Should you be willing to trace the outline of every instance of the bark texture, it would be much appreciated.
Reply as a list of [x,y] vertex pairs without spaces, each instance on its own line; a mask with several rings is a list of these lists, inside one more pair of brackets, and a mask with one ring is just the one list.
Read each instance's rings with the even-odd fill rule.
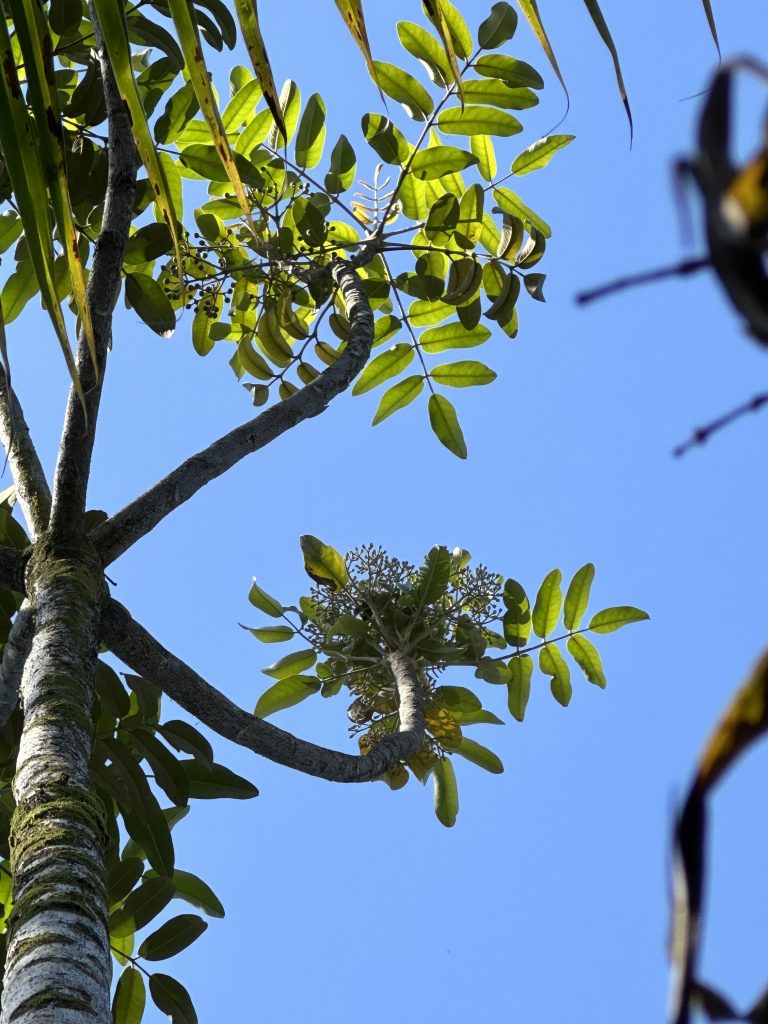
[[273,761],[310,775],[341,783],[367,782],[378,778],[398,761],[414,754],[423,745],[425,732],[422,685],[412,662],[406,655],[396,652],[389,655],[389,664],[397,687],[400,711],[400,731],[387,736],[366,756],[350,755],[304,741],[240,708],[164,647],[129,615],[123,605],[111,600],[102,618],[102,637],[109,647],[131,669],[160,686],[166,695],[220,735]]
[[110,1019],[109,993],[110,963],[104,857],[107,837],[104,806],[91,785],[88,767],[92,740],[91,708],[100,612],[106,597],[100,564],[92,548],[63,546],[44,536],[36,545],[27,573],[27,590],[36,620],[35,634],[20,684],[24,723],[13,788],[16,805],[11,827],[11,864],[14,877],[14,907],[9,924],[9,940],[0,1024],[80,1024],[84,1021],[106,1024]]
[[152,529],[167,515],[186,501],[205,485],[225,472],[246,456],[260,449],[297,424],[322,412],[330,401],[346,389],[368,360],[373,339],[373,314],[354,264],[337,260],[332,266],[332,274],[341,291],[350,325],[350,338],[342,355],[314,381],[290,398],[271,407],[247,423],[231,431],[208,447],[194,455],[94,531],[93,537],[106,567]]
[[123,259],[131,225],[139,160],[131,130],[130,117],[122,101],[102,43],[95,10],[89,3],[91,17],[100,46],[99,57],[109,122],[109,167],[103,219],[96,245],[87,290],[96,346],[98,374],[94,368],[90,352],[82,331],[78,340],[76,364],[86,399],[85,410],[74,388],[70,389],[59,456],[55,472],[50,526],[58,534],[76,534],[84,511],[97,419],[111,336],[113,311],[120,289]]

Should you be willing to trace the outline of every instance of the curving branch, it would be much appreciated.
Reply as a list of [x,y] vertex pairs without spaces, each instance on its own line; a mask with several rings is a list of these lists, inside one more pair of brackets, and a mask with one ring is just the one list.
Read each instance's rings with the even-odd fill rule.
[[66,534],[79,529],[85,502],[108,348],[111,340],[113,310],[120,290],[122,265],[133,215],[134,198],[139,161],[132,134],[129,114],[121,98],[106,53],[93,3],[89,2],[89,13],[96,35],[108,120],[108,177],[102,226],[96,243],[87,291],[93,326],[99,373],[94,368],[82,329],[78,339],[76,363],[86,400],[85,410],[74,388],[70,388],[54,482],[50,524],[53,532]]
[[206,484],[223,474],[246,456],[260,449],[294,426],[322,412],[331,400],[345,390],[367,362],[373,339],[373,313],[356,269],[367,257],[348,262],[337,260],[330,265],[330,271],[341,292],[351,329],[347,346],[334,364],[323,371],[314,381],[291,397],[269,408],[245,424],[236,428],[187,460],[131,503],[99,526],[91,535],[105,566],[112,562]]
[[103,613],[101,626],[103,640],[114,654],[130,668],[162,688],[166,695],[218,734],[275,762],[310,775],[341,783],[365,782],[377,779],[390,767],[417,752],[424,742],[425,725],[421,684],[412,661],[400,652],[390,653],[388,660],[396,685],[399,699],[400,731],[386,736],[365,756],[349,755],[305,741],[241,709],[165,648],[135,620],[123,606],[112,599]]
[[15,709],[19,699],[19,689],[24,666],[31,649],[34,630],[34,616],[30,602],[25,600],[15,618],[5,645],[0,663],[0,728],[3,727]]
[[47,529],[50,514],[51,498],[49,486],[36,449],[32,441],[19,399],[9,384],[5,372],[0,371],[0,441],[6,450],[8,462],[16,488],[16,495],[26,521],[31,541]]

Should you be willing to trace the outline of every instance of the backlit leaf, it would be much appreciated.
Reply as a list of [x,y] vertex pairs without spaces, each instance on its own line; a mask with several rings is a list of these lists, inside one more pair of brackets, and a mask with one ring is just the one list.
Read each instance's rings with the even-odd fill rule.
[[498,756],[486,747],[467,737],[463,737],[461,742],[454,752],[489,772],[500,775],[504,770],[503,764]]
[[318,583],[337,591],[347,584],[349,580],[349,575],[343,557],[331,546],[325,544],[317,538],[311,535],[303,535],[300,539],[300,544],[304,558],[304,567],[310,577]]
[[642,610],[629,606],[617,606],[599,612],[592,616],[588,627],[590,631],[601,634],[612,632],[630,623],[649,619],[649,615]]
[[587,563],[576,572],[569,585],[564,602],[564,615],[563,619],[565,628],[569,630],[574,630],[579,628],[588,604],[592,584],[595,572],[595,566],[591,563]]
[[259,718],[265,718],[281,710],[294,706],[319,691],[321,683],[312,677],[295,676],[281,680],[264,692],[259,699],[254,710],[254,715]]
[[561,610],[562,596],[560,585],[562,580],[562,572],[557,568],[548,573],[542,582],[536,597],[532,614],[532,622],[534,633],[542,639],[550,635],[557,624]]
[[112,1004],[112,1016],[113,1024],[140,1024],[143,1014],[146,1001],[146,995],[143,977],[140,971],[131,964],[124,969],[118,980]]
[[434,433],[444,446],[459,458],[465,459],[467,455],[466,443],[453,406],[450,401],[441,395],[433,394],[429,398],[428,408],[430,423]]
[[424,379],[422,375],[414,375],[406,378],[389,388],[382,397],[375,415],[372,421],[372,425],[377,425],[395,412],[405,407],[414,401],[424,388]]
[[508,692],[508,703],[509,711],[517,721],[523,722],[530,694],[531,680],[533,669],[533,661],[530,655],[521,655],[510,659],[508,666],[510,677],[507,684]]
[[445,827],[451,827],[455,824],[459,809],[457,785],[453,766],[449,758],[441,758],[435,765],[432,772],[434,787],[434,805],[437,818]]
[[572,135],[551,135],[538,140],[516,157],[511,166],[512,173],[521,176],[546,166],[556,152],[569,144],[576,137]]
[[570,670],[557,646],[550,644],[542,648],[539,654],[539,667],[544,674],[551,676],[550,686],[553,696],[563,707],[568,705],[572,695],[572,686],[570,680]]
[[599,653],[589,639],[583,635],[579,634],[568,638],[567,649],[590,682],[602,688],[606,687],[606,681]]
[[410,364],[414,357],[414,351],[412,346],[406,343],[400,343],[393,346],[374,358],[365,368],[352,389],[352,395],[360,395],[387,381],[402,371]]

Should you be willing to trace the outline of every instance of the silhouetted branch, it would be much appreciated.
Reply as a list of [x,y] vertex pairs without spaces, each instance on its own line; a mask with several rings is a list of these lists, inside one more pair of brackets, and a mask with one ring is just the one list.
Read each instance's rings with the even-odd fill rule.
[[576,295],[575,301],[580,304],[587,304],[620,291],[640,285],[652,283],[672,277],[689,275],[710,267],[712,262],[708,256],[684,261],[673,265],[661,267],[631,275],[624,276],[613,281]]
[[768,392],[763,392],[754,396],[749,400],[701,427],[695,429],[689,439],[676,447],[672,453],[674,457],[679,458],[695,447],[705,444],[713,434],[727,427],[745,415],[759,411],[768,401]]

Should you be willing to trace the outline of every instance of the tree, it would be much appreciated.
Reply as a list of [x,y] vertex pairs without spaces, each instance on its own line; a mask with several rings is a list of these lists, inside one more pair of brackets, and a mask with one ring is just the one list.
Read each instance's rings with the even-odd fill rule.
[[[379,160],[394,167],[392,187],[377,167],[362,199],[348,199],[358,164],[353,146],[343,135],[334,146],[322,185],[314,177],[325,137],[325,106],[318,95],[302,106],[296,84],[275,90],[253,5],[235,4],[256,76],[239,67],[231,75],[232,97],[220,113],[201,54],[200,35],[215,46],[233,39],[238,27],[223,3],[152,2],[153,15],[171,13],[180,43],[137,7],[64,0],[45,8],[30,0],[9,0],[2,39],[5,72],[0,85],[0,143],[4,154],[2,243],[14,249],[15,268],[1,291],[6,326],[39,289],[70,370],[72,382],[56,471],[49,489],[5,361],[0,426],[27,532],[11,517],[11,495],[2,509],[0,561],[7,638],[2,668],[5,725],[2,803],[7,951],[1,1019],[109,1019],[109,949],[132,965],[133,936],[176,896],[217,914],[219,903],[201,880],[175,870],[171,829],[192,796],[255,796],[255,787],[213,761],[210,746],[188,722],[160,722],[161,690],[217,732],[282,764],[341,782],[386,777],[395,789],[412,773],[435,778],[437,816],[452,825],[457,809],[452,752],[499,771],[497,756],[463,735],[460,727],[487,716],[474,692],[435,680],[448,665],[472,666],[481,680],[508,685],[511,713],[523,718],[534,650],[560,704],[570,700],[570,673],[552,635],[562,611],[568,651],[591,682],[605,682],[599,656],[581,628],[594,569],[588,564],[573,577],[562,606],[559,569],[546,575],[532,608],[521,585],[469,563],[467,552],[435,546],[419,568],[370,548],[346,556],[308,535],[302,544],[306,569],[317,585],[309,598],[288,609],[254,584],[252,604],[287,624],[253,629],[267,643],[301,635],[307,645],[269,667],[276,682],[251,715],[235,706],[167,650],[109,595],[104,569],[207,483],[300,422],[317,415],[357,377],[354,394],[393,380],[417,358],[422,370],[388,386],[373,422],[379,422],[428,391],[429,421],[440,442],[462,459],[467,451],[454,406],[439,389],[491,383],[495,373],[476,359],[430,365],[425,356],[485,343],[480,289],[489,304],[484,315],[514,337],[521,281],[533,299],[542,299],[543,275],[535,271],[551,229],[505,183],[544,165],[571,137],[549,135],[515,157],[510,174],[497,175],[492,139],[521,131],[513,111],[532,106],[543,81],[533,67],[497,51],[515,34],[516,13],[500,2],[478,28],[478,45],[453,4],[428,4],[437,35],[414,23],[400,24],[403,47],[425,64],[439,99],[403,69],[371,59],[357,4],[341,4],[364,49],[379,88],[420,126],[414,142],[384,113],[366,116],[362,132]],[[225,338],[237,344],[231,367],[264,411],[195,455],[118,513],[107,518],[85,507],[115,302],[123,282],[127,304],[159,335],[173,331],[180,308],[193,309],[192,342],[201,356]],[[261,717],[321,689],[329,697],[345,685],[354,696],[349,715],[360,731],[360,757],[303,743]],[[201,918],[185,913],[144,939],[138,955],[161,960],[188,945],[205,929]],[[188,994],[172,977],[155,972],[149,990],[157,1006],[178,1020],[195,1018]],[[141,971],[128,965],[117,987],[115,1017],[137,1021],[145,1000]],[[196,234],[182,227],[182,177],[208,183],[210,197],[195,213]],[[647,616],[623,605],[594,614],[587,628],[598,635]],[[97,655],[102,643],[132,671],[124,683]],[[80,318],[73,359],[62,301]],[[370,359],[371,350],[406,327],[406,339]],[[319,337],[326,318],[337,342]],[[497,220],[483,207],[491,190]],[[158,792],[173,805],[161,811]],[[130,838],[120,853],[121,828]]]

